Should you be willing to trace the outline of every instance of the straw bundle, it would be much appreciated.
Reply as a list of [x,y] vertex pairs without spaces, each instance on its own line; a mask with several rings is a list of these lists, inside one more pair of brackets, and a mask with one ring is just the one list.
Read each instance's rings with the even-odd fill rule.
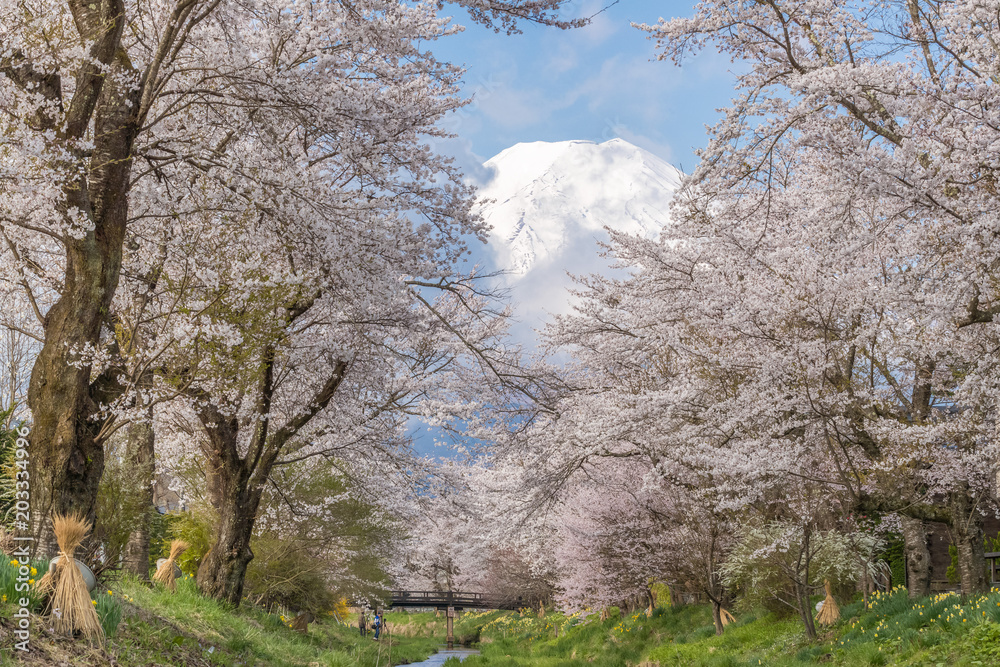
[[727,610],[720,607],[720,614],[721,620],[723,627],[724,627],[736,621],[735,617]]
[[169,557],[160,566],[154,575],[153,580],[163,583],[171,592],[176,591],[175,573],[174,571],[175,561],[190,545],[182,540],[172,540]]
[[831,583],[825,579],[824,586],[825,584],[826,597],[823,602],[822,607],[817,617],[817,622],[824,625],[831,625],[840,619],[840,610],[832,595]]
[[71,635],[78,630],[84,638],[103,640],[104,633],[83,576],[74,558],[75,553],[90,529],[90,525],[79,515],[55,515],[53,519],[53,529],[60,551],[60,559],[47,574],[49,580],[45,585],[51,587],[52,595],[49,620],[56,632]]

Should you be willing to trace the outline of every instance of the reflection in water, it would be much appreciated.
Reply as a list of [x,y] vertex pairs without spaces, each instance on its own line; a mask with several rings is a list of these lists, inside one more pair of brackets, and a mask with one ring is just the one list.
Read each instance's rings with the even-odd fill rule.
[[432,656],[428,660],[417,663],[413,663],[408,667],[440,667],[447,660],[452,657],[455,657],[462,661],[466,656],[478,655],[479,651],[472,649],[465,648],[449,649],[442,648],[439,652]]

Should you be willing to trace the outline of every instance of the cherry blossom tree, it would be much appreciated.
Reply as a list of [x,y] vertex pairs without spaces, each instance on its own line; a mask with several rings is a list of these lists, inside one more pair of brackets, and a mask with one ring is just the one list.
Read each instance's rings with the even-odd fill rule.
[[186,409],[199,424],[210,499],[220,515],[215,544],[199,570],[198,583],[207,592],[234,602],[239,600],[243,574],[253,555],[249,545],[264,487],[275,481],[275,470],[286,463],[331,457],[368,456],[401,468],[412,461],[402,432],[410,413],[442,419],[474,409],[469,395],[483,374],[480,364],[487,358],[494,373],[510,367],[510,359],[496,353],[495,336],[504,332],[479,309],[460,312],[478,299],[456,283],[449,283],[444,297],[427,302],[406,279],[384,280],[387,272],[378,269],[371,281],[360,285],[319,282],[305,302],[299,300],[303,287],[281,290],[268,285],[234,316],[227,294],[215,294],[202,314],[208,321],[201,331],[217,330],[217,337],[204,333],[177,351],[177,383],[184,385]]
[[[112,362],[122,353],[116,301],[124,277],[155,291],[162,253],[171,254],[176,227],[200,211],[207,233],[234,201],[243,201],[246,225],[263,216],[290,224],[286,215],[294,209],[299,231],[306,234],[331,206],[354,209],[359,227],[392,196],[420,207],[426,228],[440,231],[436,260],[445,260],[447,244],[463,233],[476,233],[475,226],[458,221],[464,195],[453,179],[431,180],[441,164],[416,137],[436,134],[434,123],[460,103],[454,96],[458,70],[437,61],[419,46],[454,31],[431,4],[252,2],[221,0],[166,0],[159,2],[20,0],[0,9],[3,48],[0,52],[0,95],[4,99],[2,188],[3,276],[18,285],[45,334],[27,394],[33,417],[33,494],[36,517],[76,510],[91,518],[103,463],[102,443],[121,418],[108,408],[138,383]],[[475,21],[513,32],[523,20],[570,27],[555,17],[561,0],[490,1],[461,3]],[[397,174],[396,188],[382,189],[387,172]]]
[[[764,399],[755,403],[749,393],[740,419],[769,413],[784,420],[783,439],[812,435],[812,448],[829,452],[829,466],[818,482],[846,493],[856,507],[902,513],[911,567],[926,562],[923,521],[948,522],[959,548],[964,592],[982,589],[981,513],[995,505],[995,282],[991,277],[995,253],[994,85],[990,68],[997,50],[989,35],[996,19],[969,4],[780,2],[732,4],[710,2],[699,5],[694,16],[643,27],[657,38],[663,57],[680,61],[688,54],[712,44],[746,66],[739,78],[739,96],[716,127],[686,192],[681,225],[670,234],[687,239],[682,248],[633,249],[660,278],[659,290],[691,290],[686,318],[732,346],[726,332],[757,343],[758,354],[740,360],[748,369],[767,369],[771,382],[745,386]],[[909,577],[925,593],[926,572]]]

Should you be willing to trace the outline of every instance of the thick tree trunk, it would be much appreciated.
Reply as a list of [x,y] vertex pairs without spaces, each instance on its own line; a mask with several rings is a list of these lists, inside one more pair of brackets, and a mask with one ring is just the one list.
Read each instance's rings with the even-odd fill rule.
[[983,519],[976,509],[974,499],[966,492],[953,492],[950,498],[952,518],[951,532],[958,552],[958,569],[961,580],[962,595],[972,595],[982,593],[987,590],[985,571]]
[[724,631],[724,626],[722,620],[721,610],[722,608],[720,603],[713,600],[712,603],[712,610],[713,620],[715,627],[716,636],[722,635]]
[[30,467],[32,516],[38,549],[43,556],[53,556],[57,550],[50,524],[52,514],[78,513],[93,525],[96,515],[96,502],[98,486],[104,467],[104,448],[94,440],[100,425],[88,421],[97,409],[90,392],[90,367],[73,367],[73,350],[97,341],[101,320],[100,313],[110,301],[102,299],[101,279],[88,269],[93,262],[83,257],[77,259],[71,251],[65,290],[47,316],[45,342],[33,368],[27,399],[33,415]]
[[154,433],[151,423],[137,423],[128,426],[126,460],[136,468],[138,475],[136,492],[142,496],[144,511],[138,519],[138,525],[131,533],[125,551],[123,569],[136,575],[145,580],[149,580],[149,569],[150,514],[153,504],[154,446]]
[[932,575],[927,525],[923,520],[909,517],[902,516],[901,521],[904,544],[904,554],[906,569],[908,594],[911,599],[929,595]]
[[222,502],[216,540],[197,571],[197,584],[204,594],[238,607],[241,601],[247,567],[254,557],[250,545],[261,496],[260,491],[252,488],[243,475],[227,483]]
[[[257,398],[257,413],[260,417],[250,441],[246,455],[242,457],[238,447],[240,424],[236,418],[225,414],[209,401],[200,402],[196,410],[204,426],[207,440],[203,445],[209,482],[209,494],[219,513],[216,540],[197,572],[197,582],[203,593],[236,606],[241,602],[246,568],[254,556],[250,545],[263,487],[283,447],[311,418],[330,403],[348,368],[347,361],[338,361],[331,376],[316,394],[307,413],[299,415],[269,436],[269,412],[273,389],[273,348],[265,351],[261,384]],[[308,305],[295,312],[306,312]]]
[[[93,226],[80,239],[65,235],[66,260],[65,275],[60,296],[45,316],[45,339],[31,375],[27,400],[33,416],[31,447],[32,510],[37,549],[47,556],[56,552],[50,521],[52,513],[79,513],[91,522],[95,521],[97,490],[104,467],[103,445],[97,440],[104,421],[92,419],[99,405],[114,397],[114,377],[103,377],[91,384],[91,367],[79,364],[79,354],[88,347],[99,347],[100,327],[106,322],[119,279],[126,228],[131,151],[137,134],[136,114],[142,91],[128,76],[131,66],[119,45],[124,23],[124,7],[120,0],[108,0],[102,3],[74,4],[74,18],[82,37],[91,41],[90,55],[96,62],[80,67],[75,93],[62,126],[52,129],[58,140],[68,140],[70,145],[92,131],[94,146],[90,158],[79,157],[66,168],[87,167],[77,180],[63,185],[64,199],[59,211],[70,225],[70,209],[86,215]],[[114,77],[101,69],[100,63],[111,66]]]

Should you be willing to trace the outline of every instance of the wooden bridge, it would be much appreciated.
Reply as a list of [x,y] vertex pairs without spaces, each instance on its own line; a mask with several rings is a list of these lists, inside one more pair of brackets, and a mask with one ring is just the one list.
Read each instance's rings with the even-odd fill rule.
[[530,602],[520,598],[513,599],[499,596],[492,596],[480,593],[457,592],[451,591],[391,591],[391,599],[388,606],[396,608],[425,608],[432,607],[437,609],[446,610],[450,608],[457,610],[470,609],[484,609],[515,610],[525,607],[530,606]]

